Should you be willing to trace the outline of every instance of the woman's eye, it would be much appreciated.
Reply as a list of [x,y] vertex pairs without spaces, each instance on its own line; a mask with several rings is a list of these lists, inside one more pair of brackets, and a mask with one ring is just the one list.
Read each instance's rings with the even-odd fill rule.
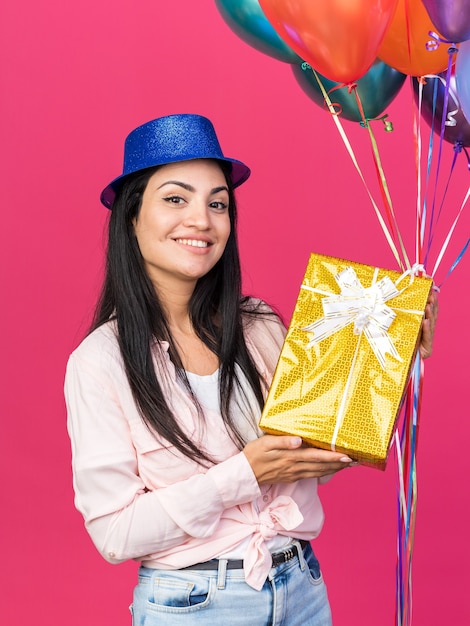
[[184,199],[180,196],[176,195],[172,195],[172,196],[165,197],[164,200],[169,203],[178,204],[180,204],[184,202]]
[[222,211],[227,209],[228,208],[228,204],[224,202],[220,201],[215,201],[210,204],[211,208],[218,209],[216,210]]

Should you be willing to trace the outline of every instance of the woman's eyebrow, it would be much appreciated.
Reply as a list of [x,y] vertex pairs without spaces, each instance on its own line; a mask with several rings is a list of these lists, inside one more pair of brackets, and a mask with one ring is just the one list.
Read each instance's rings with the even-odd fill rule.
[[226,191],[227,193],[229,192],[228,187],[224,185],[224,186],[217,187],[212,189],[211,191],[211,195],[216,194],[222,191]]
[[[181,181],[173,180],[169,180],[171,181],[166,181],[157,188],[160,189],[166,185],[173,184],[181,187],[190,192],[194,192],[197,190],[193,186],[188,184]],[[211,195],[218,193],[225,190],[228,194],[229,191],[227,186],[223,185],[218,187],[213,188],[210,192]]]
[[161,184],[158,188],[159,189],[160,189],[166,185],[172,184],[180,186],[188,191],[194,192],[195,188],[192,186],[186,183],[180,181],[174,180],[170,180]]

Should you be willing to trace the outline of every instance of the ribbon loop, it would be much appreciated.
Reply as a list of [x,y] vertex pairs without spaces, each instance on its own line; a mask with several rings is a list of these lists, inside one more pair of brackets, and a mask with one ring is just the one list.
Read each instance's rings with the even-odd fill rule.
[[449,44],[448,53],[450,54],[454,54],[459,51],[455,43],[448,39],[443,38],[437,33],[433,31],[428,31],[428,35],[432,38],[426,43],[426,50],[431,51],[435,50],[440,47],[440,43]]
[[382,368],[385,369],[387,353],[399,361],[402,361],[387,331],[397,315],[385,302],[395,297],[400,293],[395,285],[388,276],[366,288],[361,283],[352,267],[348,267],[337,275],[335,279],[341,290],[341,294],[328,296],[321,299],[324,317],[301,329],[314,335],[306,346],[309,348],[337,332],[350,324],[354,324],[354,333],[358,335],[364,334],[370,345]]

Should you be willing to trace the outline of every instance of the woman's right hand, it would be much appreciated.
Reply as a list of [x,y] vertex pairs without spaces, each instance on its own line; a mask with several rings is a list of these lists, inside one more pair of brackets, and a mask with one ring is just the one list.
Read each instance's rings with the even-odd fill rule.
[[243,451],[260,485],[267,483],[292,483],[304,478],[320,477],[332,474],[352,465],[353,461],[347,455],[304,445],[300,437],[265,435],[248,443]]

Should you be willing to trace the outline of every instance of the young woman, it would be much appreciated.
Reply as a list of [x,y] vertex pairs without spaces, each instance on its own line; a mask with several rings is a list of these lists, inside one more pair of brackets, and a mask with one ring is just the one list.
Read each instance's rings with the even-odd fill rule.
[[[236,230],[236,204],[233,190],[247,179],[251,171],[241,162],[224,156],[210,120],[196,115],[175,115],[156,119],[134,130],[126,140],[123,174],[106,187],[100,199],[111,209],[106,276],[91,332],[69,358],[65,386],[72,451],[76,505],[98,550],[111,564],[134,558],[141,563],[132,609],[134,625],[247,625],[326,626],[332,623],[325,585],[309,542],[322,530],[323,512],[316,490],[319,480],[353,464],[350,458],[338,453],[306,447],[298,437],[262,435],[257,425],[284,337],[282,321],[262,302],[242,297]],[[437,309],[434,299],[428,306],[423,331],[422,354],[430,353]]]

